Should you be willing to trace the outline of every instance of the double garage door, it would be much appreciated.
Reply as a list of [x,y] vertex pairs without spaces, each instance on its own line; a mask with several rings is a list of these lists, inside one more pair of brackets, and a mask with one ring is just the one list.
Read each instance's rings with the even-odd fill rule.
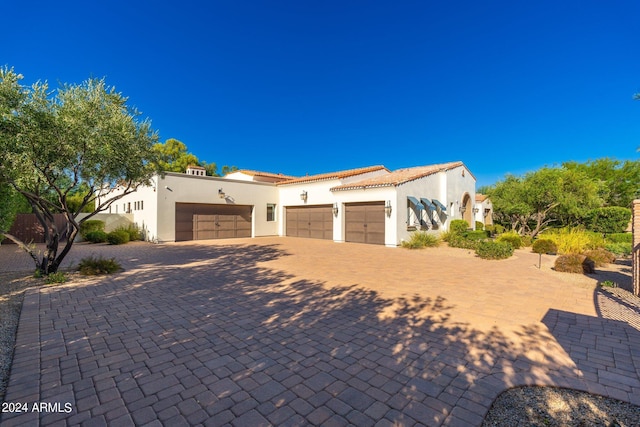
[[252,206],[180,203],[176,203],[175,241],[179,241],[232,238],[251,237],[251,218]]
[[[384,202],[368,202],[366,203],[354,203],[345,205],[345,241],[358,243],[385,244],[385,223]],[[317,206],[293,207],[286,207],[286,236],[326,239],[333,239],[333,217],[331,205],[319,205]]]

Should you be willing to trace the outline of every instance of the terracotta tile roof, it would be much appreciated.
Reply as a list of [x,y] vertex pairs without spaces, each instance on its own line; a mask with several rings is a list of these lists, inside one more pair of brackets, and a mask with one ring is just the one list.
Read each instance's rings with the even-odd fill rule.
[[388,174],[360,181],[331,188],[331,191],[335,191],[355,189],[360,189],[378,187],[387,187],[396,186],[418,179],[440,172],[446,171],[464,165],[461,161],[448,163],[408,168],[396,170]]
[[379,165],[377,166],[372,166],[361,168],[340,171],[296,178],[278,183],[278,185],[283,185],[299,183],[321,181],[333,179],[341,179],[381,170],[388,171],[386,167]]
[[485,201],[488,197],[487,195],[476,193],[476,194],[475,198],[476,202],[481,202]]
[[190,169],[205,170],[205,168],[201,166],[197,165],[196,165],[191,164],[187,166],[188,170],[190,167]]
[[252,170],[240,169],[242,170],[237,170],[229,173],[239,172],[246,175],[253,176],[264,177],[275,178],[279,178],[283,180],[289,180],[294,179],[297,177],[281,174],[283,173],[276,173],[264,172]]

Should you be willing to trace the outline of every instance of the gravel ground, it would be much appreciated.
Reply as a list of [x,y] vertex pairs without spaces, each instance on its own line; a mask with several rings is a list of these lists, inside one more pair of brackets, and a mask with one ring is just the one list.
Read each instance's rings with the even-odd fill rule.
[[[585,427],[590,426],[625,427],[640,426],[640,407],[624,402],[574,390],[549,387],[520,387],[505,391],[494,402],[485,419],[482,427],[511,426],[576,426]],[[33,278],[29,273],[0,273],[0,402],[3,402],[9,377],[15,342],[15,336],[25,289],[32,286],[42,286],[45,280]],[[621,288],[603,288],[600,293],[604,296],[614,296],[625,301],[627,306],[634,312],[634,319],[639,318],[635,314],[640,312],[640,298]],[[602,314],[609,318],[606,307]]]

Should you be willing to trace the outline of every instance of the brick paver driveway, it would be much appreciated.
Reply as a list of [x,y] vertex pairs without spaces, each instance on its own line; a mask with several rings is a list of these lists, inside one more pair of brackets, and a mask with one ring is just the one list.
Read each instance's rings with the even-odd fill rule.
[[[30,290],[25,298],[6,402],[29,404],[27,414],[2,414],[3,425],[49,424],[64,425],[229,425],[238,426],[278,425],[479,425],[495,397],[508,387],[527,384],[567,386],[640,403],[640,335],[637,311],[611,299],[604,301],[594,278],[577,280],[536,266],[537,256],[520,250],[511,260],[483,261],[464,250],[443,248],[418,251],[290,238],[253,239],[164,245],[136,244],[102,250],[116,252],[126,271],[104,278],[80,280],[68,285]],[[82,244],[73,249],[71,260],[101,248]],[[601,307],[606,302],[609,312],[622,312],[624,321],[603,318]],[[49,402],[40,413],[32,411],[36,402]]]

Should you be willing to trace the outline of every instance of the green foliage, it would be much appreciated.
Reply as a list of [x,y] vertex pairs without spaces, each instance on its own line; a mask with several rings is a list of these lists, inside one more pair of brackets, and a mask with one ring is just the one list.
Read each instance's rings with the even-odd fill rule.
[[631,218],[631,211],[629,208],[614,206],[607,207],[603,207],[591,210],[585,216],[585,221],[587,228],[593,231],[605,234],[614,233],[620,233],[624,232],[628,225]]
[[440,244],[440,240],[437,236],[421,231],[418,231],[411,233],[409,241],[402,241],[402,247],[410,249],[414,249],[428,247],[436,247]]
[[480,242],[480,240],[476,240],[468,239],[459,234],[451,234],[447,242],[450,247],[469,249],[475,250]]
[[475,221],[475,228],[480,231],[484,230],[484,223],[483,223],[479,221]]
[[481,230],[477,230],[475,231],[470,230],[462,233],[461,235],[465,238],[473,240],[481,240],[486,239],[491,236],[485,231]]
[[189,165],[195,165],[204,167],[208,176],[222,176],[239,169],[235,166],[223,166],[221,172],[219,172],[216,163],[208,163],[204,161],[200,161],[194,154],[188,152],[187,147],[184,143],[176,139],[171,138],[162,143],[155,144],[153,148],[159,157],[158,164],[159,169],[168,172],[173,172],[184,173]]
[[553,254],[557,253],[558,249],[556,245],[552,239],[541,238],[533,242],[532,247],[532,252],[540,254]]
[[509,242],[489,241],[483,241],[479,242],[476,250],[476,254],[481,258],[486,259],[505,259],[510,257],[514,254],[514,249]]
[[[152,149],[157,137],[148,120],[139,120],[140,112],[127,105],[128,99],[102,80],[90,79],[80,84],[64,84],[56,91],[52,91],[46,82],[38,82],[24,87],[20,82],[24,78],[12,69],[0,67],[0,151],[2,155],[0,166],[0,182],[8,183],[19,193],[27,199],[33,211],[40,215],[42,228],[53,229],[53,213],[65,213],[69,219],[67,230],[69,234],[63,250],[58,253],[61,229],[46,235],[45,250],[41,256],[29,250],[38,267],[45,275],[55,272],[71,248],[83,220],[77,220],[78,212],[93,204],[96,212],[103,211],[120,198],[136,190],[139,185],[147,183],[155,171],[157,153]],[[106,198],[116,187],[121,188],[117,197]],[[100,205],[95,205],[95,200],[101,200]]]
[[57,271],[59,272],[50,273],[46,278],[45,283],[48,284],[65,283],[67,280],[66,274],[63,272]]
[[593,260],[596,267],[601,267],[611,263],[615,262],[615,258],[614,254],[607,250],[603,248],[595,248],[597,249],[592,249],[585,252],[584,251],[584,255]]
[[485,225],[484,230],[490,233],[490,236],[495,236],[493,235],[501,234],[505,232],[505,227],[499,224],[493,224],[491,225]]
[[608,280],[606,280],[600,283],[600,285],[604,287],[609,287],[614,288],[618,287],[616,283],[612,281]]
[[522,247],[531,247],[533,243],[533,238],[530,236],[524,235],[526,236],[521,236]]
[[92,243],[103,243],[107,241],[107,236],[108,236],[106,232],[99,230],[89,231],[85,236],[85,240]]
[[85,220],[80,226],[80,234],[83,240],[89,240],[87,237],[88,233],[96,231],[104,231],[105,227],[105,223],[100,220]]
[[618,256],[630,256],[632,252],[632,243],[608,243],[605,245],[605,249],[614,254]]
[[590,274],[595,272],[594,267],[594,261],[582,254],[571,253],[562,255],[556,258],[554,266],[555,271],[579,274]]
[[509,231],[498,236],[496,240],[499,242],[506,242],[510,244],[514,249],[518,249],[523,246],[522,238],[517,232]]
[[627,243],[631,244],[633,240],[633,234],[631,233],[611,233],[613,234],[608,234],[606,237],[607,242],[614,243]]
[[460,234],[468,230],[469,229],[469,225],[465,220],[459,219],[455,219],[450,222],[449,230],[453,233]]
[[602,238],[596,234],[586,232],[580,228],[565,228],[561,229],[556,229],[548,231],[543,234],[544,238],[552,240],[556,245],[558,249],[558,253],[565,254],[580,254],[590,249],[597,248],[603,244]]
[[126,226],[122,226],[115,230],[117,231],[121,231],[127,233],[129,237],[129,241],[136,241],[141,240],[141,232],[137,225],[133,223],[131,223]]
[[106,259],[100,257],[96,258],[92,256],[83,259],[79,263],[78,270],[81,274],[86,275],[95,275],[110,274],[115,272],[121,269],[121,266],[114,258]]
[[10,229],[16,217],[17,213],[19,213],[21,199],[23,199],[21,195],[14,190],[9,184],[0,182],[0,233],[3,231],[8,232]]
[[129,242],[129,235],[126,231],[122,230],[117,230],[111,232],[107,234],[107,240],[111,245],[115,245],[124,244]]

